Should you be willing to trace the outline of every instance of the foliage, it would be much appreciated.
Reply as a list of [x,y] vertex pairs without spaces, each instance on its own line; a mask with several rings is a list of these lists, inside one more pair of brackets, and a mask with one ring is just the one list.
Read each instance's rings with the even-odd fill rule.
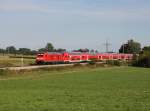
[[95,65],[96,63],[97,61],[98,63],[98,59],[94,58],[91,58],[89,62],[87,63],[90,65]]
[[150,51],[150,46],[145,46],[142,50],[145,52],[146,51]]
[[18,52],[19,54],[30,55],[31,54],[31,50],[27,48],[19,48]]
[[50,52],[54,51],[54,45],[53,47],[52,43],[47,43],[47,45],[45,47],[46,51],[49,52]]
[[53,50],[56,52],[66,52],[66,49],[59,48],[57,49]]
[[89,49],[85,48],[86,49],[79,49],[76,51],[81,52],[89,52]]
[[108,60],[107,59],[106,64],[114,66],[129,66],[130,64],[130,62],[129,61],[125,61],[121,60],[123,61],[119,60]]
[[127,53],[138,54],[141,50],[141,44],[137,42],[135,42],[135,41],[131,39],[130,41],[129,39],[127,43],[122,45],[119,50],[120,53]]
[[142,67],[146,67],[150,68],[150,57],[146,56],[148,57],[144,57],[140,59],[138,61],[137,60],[135,65]]
[[22,48],[16,49],[15,46],[9,46],[5,48],[7,49],[0,49],[0,53],[4,55],[7,54],[15,54],[30,55],[35,55],[39,52],[42,53],[48,51],[48,52],[57,51],[57,52],[66,51],[65,49],[60,49],[62,48],[56,49],[54,49],[54,47],[51,43],[47,43],[45,47],[46,48],[40,48],[38,51],[29,49],[30,48]]
[[107,59],[106,64],[115,66],[119,66],[123,65],[121,61],[117,60],[108,60]]
[[149,50],[150,46],[148,47],[144,47],[143,49],[140,53],[139,55],[134,56],[134,58],[133,65],[136,66],[145,67],[149,67],[150,69],[150,48]]
[[95,65],[97,63],[94,61],[89,61],[88,64],[91,65]]
[[3,54],[7,51],[4,49],[0,49],[0,53],[4,53]]
[[54,45],[53,47],[52,43],[47,43],[45,47],[46,48],[41,48],[37,51],[44,53],[42,52],[50,52],[54,51]]
[[46,49],[45,48],[42,48],[38,49],[38,52],[46,52]]
[[5,49],[0,49],[0,53],[4,55],[9,54],[13,54],[17,55],[15,54],[29,55],[33,55],[37,54],[37,51],[36,50],[32,50],[27,48],[19,48],[18,50],[14,47],[16,46],[10,46]]
[[9,46],[6,48],[6,52],[12,54],[16,54],[16,48],[13,46]]

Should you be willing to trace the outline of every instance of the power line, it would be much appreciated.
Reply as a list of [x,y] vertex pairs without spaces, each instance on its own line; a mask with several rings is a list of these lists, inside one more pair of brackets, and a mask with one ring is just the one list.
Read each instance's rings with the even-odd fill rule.
[[110,52],[109,51],[109,46],[111,46],[111,45],[107,39],[105,44],[104,42],[104,44],[106,49],[106,53]]

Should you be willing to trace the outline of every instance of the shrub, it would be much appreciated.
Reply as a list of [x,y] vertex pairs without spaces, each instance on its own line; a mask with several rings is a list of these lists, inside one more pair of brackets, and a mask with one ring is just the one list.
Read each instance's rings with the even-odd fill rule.
[[136,56],[132,63],[133,66],[146,67],[150,68],[150,51],[143,51],[137,56]]
[[112,60],[106,60],[106,64],[110,65],[114,65],[114,61]]
[[122,64],[122,61],[116,60],[108,60],[107,59],[106,64],[116,66],[121,66],[125,64]]
[[122,61],[116,60],[114,62],[115,67],[116,66],[121,66],[124,65],[120,62]]
[[89,61],[88,64],[90,65],[94,65],[97,64],[93,61]]
[[150,68],[150,57],[148,56],[141,58],[138,60],[133,62],[133,65],[136,66],[145,67]]

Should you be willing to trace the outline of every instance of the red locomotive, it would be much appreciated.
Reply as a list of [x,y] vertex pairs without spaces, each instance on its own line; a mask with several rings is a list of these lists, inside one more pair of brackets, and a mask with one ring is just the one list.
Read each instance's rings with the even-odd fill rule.
[[37,54],[36,61],[37,64],[41,64],[45,63],[43,64],[50,63],[71,63],[86,62],[90,61],[94,59],[95,60],[101,61],[108,60],[132,60],[133,56],[133,54],[126,54],[110,53],[102,53],[92,54],[88,53],[72,52],[73,53],[66,52],[62,53],[54,52],[48,52],[41,54]]

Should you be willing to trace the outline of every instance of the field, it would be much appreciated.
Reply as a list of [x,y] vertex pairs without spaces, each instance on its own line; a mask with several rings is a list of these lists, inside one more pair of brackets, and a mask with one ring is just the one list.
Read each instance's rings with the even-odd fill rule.
[[[0,56],[0,68],[5,67],[18,66],[22,66],[22,60],[21,55],[15,55],[17,56],[11,55],[3,55],[5,56],[1,55]],[[32,60],[31,56],[24,56],[23,63],[24,66],[28,65],[33,64],[35,63],[35,59],[33,58]]]
[[85,68],[65,70],[56,71],[40,70],[38,71],[20,72],[19,75],[14,74],[6,76],[1,74],[0,79],[0,111],[150,111],[150,69],[143,68],[123,67],[112,67],[110,68]]

